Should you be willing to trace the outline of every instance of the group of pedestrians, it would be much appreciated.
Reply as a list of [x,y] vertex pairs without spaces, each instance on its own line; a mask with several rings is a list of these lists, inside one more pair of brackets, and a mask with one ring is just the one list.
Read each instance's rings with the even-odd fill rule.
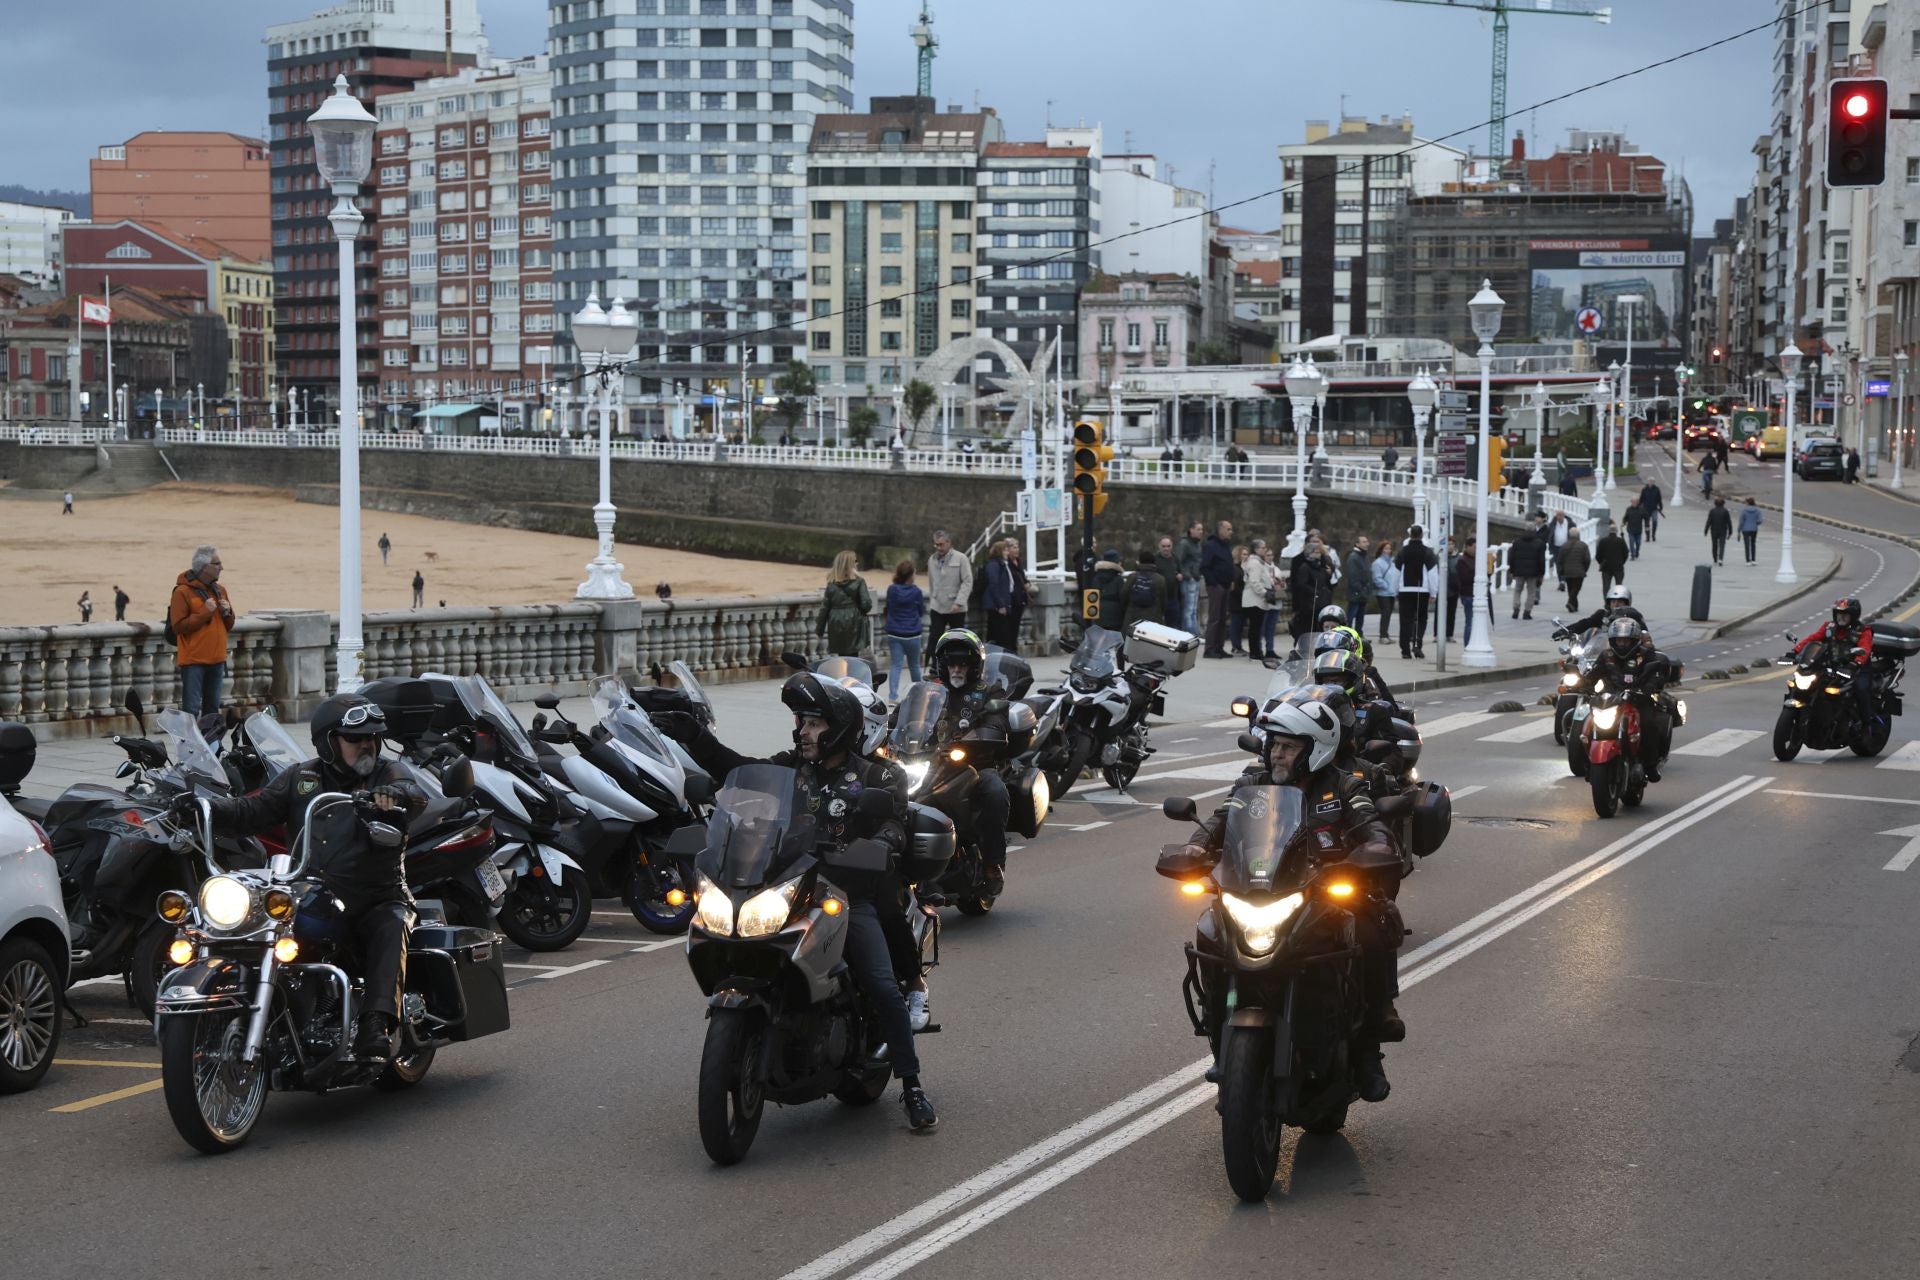
[[1726,547],[1733,533],[1737,530],[1741,537],[1747,565],[1756,563],[1758,534],[1763,522],[1763,513],[1752,496],[1748,496],[1739,510],[1737,522],[1732,512],[1727,509],[1725,496],[1716,496],[1706,518],[1705,533],[1709,540],[1713,562],[1717,566],[1723,566]]

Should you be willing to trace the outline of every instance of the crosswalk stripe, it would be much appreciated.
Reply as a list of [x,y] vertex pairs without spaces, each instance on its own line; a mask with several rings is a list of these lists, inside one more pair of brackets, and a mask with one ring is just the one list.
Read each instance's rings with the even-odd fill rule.
[[1543,717],[1532,717],[1520,725],[1489,735],[1478,738],[1477,741],[1485,743],[1520,743],[1551,735],[1554,727],[1554,716],[1548,715]]
[[1481,711],[1455,713],[1429,722],[1417,721],[1416,726],[1424,742],[1439,736],[1463,728],[1486,723],[1489,713]]
[[1687,741],[1672,748],[1671,755],[1714,757],[1723,756],[1763,736],[1763,731],[1732,729],[1721,729],[1695,740]]
[[1876,767],[1901,770],[1920,771],[1920,738],[1907,743],[1894,753],[1879,762]]

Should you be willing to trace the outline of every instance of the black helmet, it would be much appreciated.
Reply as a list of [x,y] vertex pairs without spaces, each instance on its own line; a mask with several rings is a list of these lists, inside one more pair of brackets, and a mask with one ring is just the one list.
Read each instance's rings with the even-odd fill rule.
[[1854,597],[1845,597],[1835,601],[1832,607],[1832,620],[1835,627],[1851,630],[1858,628],[1860,624],[1863,610],[1860,600]]
[[[849,689],[835,681],[822,679],[809,672],[793,674],[783,685],[781,696],[782,703],[798,718],[816,717],[825,720],[827,728],[820,742],[821,759],[825,760],[853,749],[861,734],[864,724],[864,709],[860,701]],[[801,743],[797,725],[793,739],[796,747]]]
[[951,629],[944,633],[932,653],[933,677],[942,684],[949,684],[949,665],[956,660],[964,660],[968,666],[968,688],[978,687],[985,662],[985,650],[980,638],[972,631],[964,629]]
[[1347,626],[1350,621],[1346,612],[1340,605],[1331,604],[1321,609],[1316,618],[1317,626],[1324,630],[1335,629]]
[[1357,689],[1365,675],[1367,665],[1353,652],[1337,649],[1327,649],[1315,655],[1312,666],[1312,677],[1316,684],[1334,686],[1350,693]]
[[1351,631],[1344,629],[1329,629],[1318,632],[1314,638],[1312,649],[1313,654],[1317,655],[1331,651],[1355,651],[1358,647]]
[[1624,658],[1632,654],[1640,645],[1643,633],[1639,622],[1630,617],[1619,617],[1609,624],[1607,631],[1607,642],[1612,651],[1617,657]]
[[324,765],[335,766],[340,763],[335,742],[336,737],[343,736],[378,739],[387,733],[387,724],[382,707],[357,693],[340,693],[323,701],[311,716],[310,731],[317,756]]
[[1633,596],[1631,590],[1622,584],[1617,584],[1607,590],[1605,597],[1605,602],[1610,612],[1617,607],[1621,608],[1633,606]]

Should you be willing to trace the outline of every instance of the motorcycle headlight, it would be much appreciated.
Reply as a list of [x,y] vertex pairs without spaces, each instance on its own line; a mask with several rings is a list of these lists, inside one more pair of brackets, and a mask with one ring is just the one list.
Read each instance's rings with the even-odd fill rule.
[[1619,709],[1616,705],[1595,709],[1592,717],[1594,726],[1601,731],[1612,731],[1619,717]]
[[1255,903],[1227,892],[1220,895],[1230,917],[1240,931],[1248,951],[1255,955],[1264,955],[1274,950],[1280,928],[1304,904],[1304,897],[1299,891],[1266,903]]
[[202,885],[199,900],[201,914],[210,925],[223,929],[233,929],[245,923],[253,908],[253,894],[245,884],[229,876],[213,876]]
[[743,938],[763,937],[777,932],[785,925],[791,914],[793,900],[799,885],[797,877],[782,884],[765,889],[752,897],[741,907],[738,917],[738,935]]
[[1816,683],[1818,676],[1816,672],[1796,672],[1792,678],[1792,683],[1795,688],[1803,691],[1809,689]]
[[1039,772],[1034,779],[1031,791],[1033,802],[1036,825],[1044,822],[1050,810],[1050,784],[1045,772]]
[[1562,689],[1568,689],[1576,686],[1579,682],[1579,675],[1573,671],[1563,674],[1560,682]]
[[722,937],[732,936],[734,917],[733,906],[727,893],[704,875],[699,875],[697,881],[697,914],[701,927],[710,934]]
[[1678,699],[1675,704],[1676,716],[1680,724],[1684,726],[1687,719],[1687,702],[1683,699]]
[[906,776],[910,794],[918,794],[929,774],[931,767],[931,761],[904,762],[901,767]]

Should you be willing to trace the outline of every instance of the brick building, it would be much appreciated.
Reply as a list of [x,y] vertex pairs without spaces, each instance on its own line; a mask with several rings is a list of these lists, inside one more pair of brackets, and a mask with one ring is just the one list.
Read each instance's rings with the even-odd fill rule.
[[[158,390],[193,385],[198,342],[202,363],[215,354],[207,350],[206,317],[192,298],[160,295],[138,288],[115,292],[113,303],[113,373],[129,407]],[[0,347],[0,372],[6,377],[0,395],[12,420],[64,426],[72,414],[73,369],[70,362],[80,295],[69,295],[56,301],[24,309],[11,318]],[[105,330],[88,324],[83,335],[79,381],[85,420],[97,425],[106,422],[107,371]]]
[[119,144],[101,147],[90,163],[91,218],[98,223],[130,218],[172,234],[210,239],[248,259],[267,260],[271,242],[270,205],[270,164],[265,141],[226,132],[180,132],[148,131]]

